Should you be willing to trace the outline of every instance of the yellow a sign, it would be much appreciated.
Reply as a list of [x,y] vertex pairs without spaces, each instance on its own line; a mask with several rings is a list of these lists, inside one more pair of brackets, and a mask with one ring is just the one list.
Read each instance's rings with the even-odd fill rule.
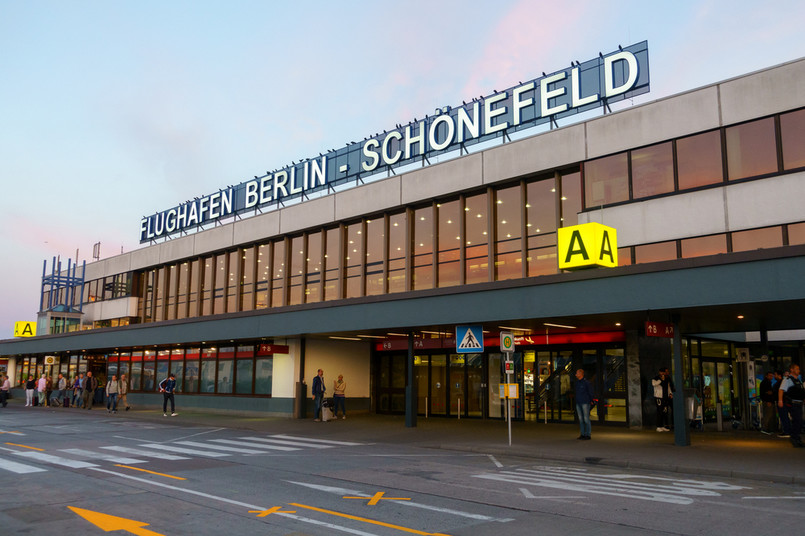
[[32,337],[36,335],[36,322],[17,321],[14,325],[14,337]]
[[609,267],[618,267],[617,250],[617,233],[616,229],[595,222],[558,229],[558,262],[560,270],[573,270],[598,266]]

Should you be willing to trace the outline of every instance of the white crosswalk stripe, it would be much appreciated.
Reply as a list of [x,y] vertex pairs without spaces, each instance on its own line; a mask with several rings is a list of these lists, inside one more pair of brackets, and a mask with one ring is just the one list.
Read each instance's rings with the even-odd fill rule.
[[297,449],[305,448],[324,449],[334,448],[335,445],[330,445],[298,441],[291,441],[287,440],[257,437],[243,437],[241,440],[261,442],[265,444],[278,445],[283,445],[297,447]]
[[693,503],[696,498],[720,496],[722,491],[731,491],[745,488],[718,482],[667,478],[636,474],[617,474],[595,473],[582,469],[563,467],[543,467],[533,470],[521,469],[476,475],[473,477],[521,485],[528,485],[565,491],[604,495],[685,505]]
[[138,445],[144,448],[150,448],[169,451],[171,452],[190,455],[213,457],[225,457],[230,456],[230,454],[219,452],[202,451],[200,450],[178,447],[172,444],[162,444],[148,443]]
[[334,446],[359,446],[364,443],[331,440],[312,438],[284,435],[272,435],[268,438],[271,438],[283,440],[298,441],[307,446],[311,446],[311,443],[316,444],[324,444]]
[[156,452],[124,446],[103,446],[99,448],[140,456],[164,460],[168,460],[172,461],[179,460],[185,460],[189,459],[188,457],[164,453],[162,452]]
[[13,454],[36,461],[78,469],[92,467],[96,467],[96,464],[62,457],[49,454],[43,452],[31,451],[26,452],[14,452]]
[[209,441],[218,443],[227,444],[239,445],[252,448],[263,449],[256,452],[265,453],[264,450],[294,451],[301,450],[301,448],[270,444],[261,444],[248,441],[250,438],[241,438],[240,440],[212,439]]
[[60,449],[59,451],[76,457],[88,459],[99,459],[116,463],[125,464],[131,464],[146,463],[146,460],[135,459],[102,452],[97,452],[89,450],[74,448],[70,449]]
[[20,463],[11,460],[0,458],[0,468],[11,472],[19,474],[23,474],[48,471],[46,469]]
[[207,448],[227,452],[245,454],[262,454],[265,452],[254,449],[242,448],[198,442],[190,441],[178,441],[170,444],[178,444],[192,447]]

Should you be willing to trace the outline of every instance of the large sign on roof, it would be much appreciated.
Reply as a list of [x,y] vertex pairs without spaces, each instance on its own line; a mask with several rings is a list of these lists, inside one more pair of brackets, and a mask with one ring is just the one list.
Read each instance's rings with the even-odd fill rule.
[[211,194],[203,196],[141,219],[140,242],[147,242],[202,227],[228,217],[269,210],[289,201],[351,183],[357,184],[369,176],[419,161],[427,164],[427,158],[489,140],[645,93],[649,91],[648,44],[644,41],[582,63],[572,62],[569,67],[486,96],[475,98],[459,106],[438,108],[434,115],[428,115],[358,142],[349,143],[343,148],[289,165]]

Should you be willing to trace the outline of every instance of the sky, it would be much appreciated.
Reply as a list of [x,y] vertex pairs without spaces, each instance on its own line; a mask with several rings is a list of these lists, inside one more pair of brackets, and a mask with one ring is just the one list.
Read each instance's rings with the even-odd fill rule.
[[651,91],[623,104],[641,104],[805,56],[802,22],[805,18],[805,2],[795,1],[551,2],[532,0],[497,0],[493,2],[410,0],[403,2],[341,1],[158,1],[150,0],[88,1],[0,0],[0,272],[0,339],[12,338],[14,321],[36,321],[44,261],[57,257],[91,261],[94,244],[99,242],[101,259],[138,249],[141,218],[289,164],[431,113],[433,109],[509,87],[624,46],[648,40]]

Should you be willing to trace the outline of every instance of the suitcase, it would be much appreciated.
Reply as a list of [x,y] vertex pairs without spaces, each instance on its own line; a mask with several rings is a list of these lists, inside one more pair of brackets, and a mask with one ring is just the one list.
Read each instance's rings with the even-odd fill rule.
[[335,417],[332,410],[330,408],[326,407],[322,407],[321,411],[322,421],[325,422],[332,420],[334,420]]
[[62,406],[66,408],[69,408],[70,406],[70,397],[66,397],[63,399],[63,403]]

